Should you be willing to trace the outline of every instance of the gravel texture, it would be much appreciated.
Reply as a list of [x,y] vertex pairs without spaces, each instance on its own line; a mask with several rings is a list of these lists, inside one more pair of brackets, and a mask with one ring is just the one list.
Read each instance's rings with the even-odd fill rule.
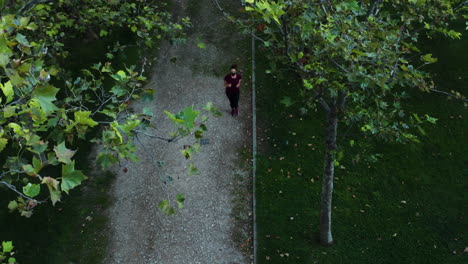
[[[223,69],[241,56],[235,46],[231,48],[222,40],[226,33],[225,22],[210,0],[197,1],[199,8],[192,19],[194,25],[186,45],[172,46],[168,43],[162,43],[160,54],[153,69],[150,85],[155,88],[155,101],[134,108],[151,107],[155,115],[153,122],[159,128],[153,133],[162,136],[168,136],[168,132],[173,130],[173,126],[162,110],[167,110],[174,113],[192,105],[199,110],[206,102],[213,102],[224,114],[219,118],[210,117],[207,123],[208,131],[204,133],[210,144],[202,146],[201,153],[197,153],[192,161],[200,171],[199,175],[188,176],[186,172],[189,162],[184,159],[181,153],[184,144],[192,144],[194,139],[185,139],[172,143],[140,135],[137,140],[138,152],[141,161],[136,163],[124,163],[114,169],[117,177],[111,191],[116,200],[109,212],[111,225],[111,240],[105,262],[110,264],[119,263],[145,264],[160,263],[166,264],[227,263],[249,263],[250,259],[240,248],[235,238],[235,234],[249,237],[250,225],[241,226],[234,219],[239,213],[234,211],[236,196],[240,192],[248,192],[249,172],[240,169],[240,148],[248,147],[251,135],[250,102],[250,92],[245,82],[241,88],[240,111],[239,117],[233,117],[228,114],[230,108],[224,92],[222,76],[216,72],[228,72],[228,69]],[[157,206],[160,201],[168,198],[175,207],[175,198],[177,193],[183,193],[186,197],[185,208],[176,210],[176,214],[168,216],[161,212]],[[180,0],[175,2],[174,8],[180,16],[189,14],[190,0]],[[196,48],[200,39],[207,45],[204,49]],[[245,186],[239,185],[238,177],[244,177]],[[169,175],[174,179],[166,184],[163,180]],[[164,161],[164,167],[158,167],[157,161]],[[248,213],[252,209],[247,206],[243,210]],[[219,3],[234,2],[226,0]],[[244,218],[249,214],[242,213]],[[124,168],[129,169],[125,174]]]

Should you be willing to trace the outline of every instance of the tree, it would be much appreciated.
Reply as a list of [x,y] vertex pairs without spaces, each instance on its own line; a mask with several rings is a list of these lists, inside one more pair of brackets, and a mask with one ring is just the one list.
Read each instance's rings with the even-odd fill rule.
[[[75,0],[54,1],[46,0],[18,1],[0,1],[1,15],[0,30],[0,184],[19,195],[7,205],[10,211],[16,211],[29,218],[37,205],[50,200],[53,205],[60,201],[63,194],[78,186],[87,178],[76,163],[74,157],[80,144],[98,144],[102,146],[97,156],[97,163],[105,169],[123,159],[137,161],[134,138],[138,134],[150,136],[173,143],[183,137],[193,135],[197,141],[206,129],[207,116],[199,117],[201,112],[189,107],[176,114],[166,113],[173,120],[177,130],[169,136],[155,135],[149,130],[155,126],[150,122],[153,114],[148,108],[137,112],[129,106],[132,100],[152,100],[153,88],[144,86],[146,79],[144,74],[148,59],[142,56],[141,66],[118,66],[117,70],[112,64],[113,55],[125,49],[119,42],[113,42],[111,37],[122,33],[134,35],[135,42],[141,49],[141,55],[163,38],[182,42],[185,36],[184,29],[190,26],[189,18],[184,18],[180,24],[171,22],[171,17],[159,1]],[[66,44],[78,39],[106,41],[109,45],[104,63],[97,61],[92,65],[77,72],[68,67],[70,52]],[[183,151],[184,157],[199,149],[197,143]],[[215,114],[219,113],[212,104],[207,104],[204,109]],[[183,197],[178,197],[177,202],[183,201]]]
[[403,105],[412,90],[418,89],[425,92],[436,92],[467,101],[460,93],[453,91],[449,92],[438,89],[431,79],[430,73],[423,71],[423,67],[438,60],[430,54],[423,54],[417,45],[421,38],[441,34],[453,39],[460,38],[461,33],[449,29],[450,22],[467,17],[468,1],[430,0],[404,0],[390,1],[378,0],[316,1],[279,0],[275,1],[263,0],[246,0],[249,4],[246,8],[257,20],[261,20],[261,32],[253,33],[255,38],[274,51],[271,56],[272,68],[280,64],[291,68],[300,75],[304,85],[298,92],[303,96],[306,107],[313,108],[321,108],[325,113],[327,122],[320,219],[320,240],[323,245],[331,245],[333,241],[331,226],[331,219],[334,168],[343,152],[337,144],[338,125],[343,124],[347,126],[358,125],[363,133],[381,138],[386,141],[407,142],[418,142],[418,138],[414,131],[418,130],[424,133],[422,127],[423,123],[436,123],[436,118],[409,112]]

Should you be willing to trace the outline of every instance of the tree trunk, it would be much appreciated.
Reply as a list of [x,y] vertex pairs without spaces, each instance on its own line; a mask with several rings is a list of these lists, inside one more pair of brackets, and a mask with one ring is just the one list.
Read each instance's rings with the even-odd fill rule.
[[337,106],[333,105],[327,115],[327,122],[326,149],[324,165],[324,170],[322,182],[322,195],[320,219],[320,243],[325,246],[329,246],[333,244],[333,240],[331,228],[332,195],[333,189],[334,166],[335,154],[337,148],[336,141],[338,121],[337,114]]

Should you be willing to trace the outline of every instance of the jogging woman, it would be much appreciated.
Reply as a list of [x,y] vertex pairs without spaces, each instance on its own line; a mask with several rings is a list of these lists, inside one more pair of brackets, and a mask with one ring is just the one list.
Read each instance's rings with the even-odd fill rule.
[[226,94],[229,100],[231,108],[231,115],[233,116],[237,116],[238,114],[238,105],[240,93],[240,88],[242,76],[241,75],[237,73],[237,65],[232,65],[230,69],[230,73],[225,76],[224,81],[224,85],[226,89]]

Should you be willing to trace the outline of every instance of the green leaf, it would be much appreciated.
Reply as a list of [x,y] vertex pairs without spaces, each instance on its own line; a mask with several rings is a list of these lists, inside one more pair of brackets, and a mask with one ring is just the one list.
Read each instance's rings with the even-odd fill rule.
[[8,205],[8,209],[11,211],[13,211],[17,209],[18,207],[18,202],[14,200],[12,201],[10,201]]
[[147,107],[144,107],[143,110],[143,114],[147,115],[148,116],[152,116],[150,117],[154,116],[154,114],[151,108]]
[[42,109],[46,115],[47,115],[54,111],[58,110],[58,109],[53,103],[56,99],[56,95],[59,90],[60,89],[53,87],[55,86],[48,85],[44,85],[42,86],[38,86],[33,92],[33,100],[37,100],[41,106]]
[[159,208],[164,211],[168,206],[169,208],[169,202],[168,200],[164,200],[162,201],[158,204],[158,206]]
[[55,152],[59,162],[61,162],[67,164],[71,163],[72,160],[71,159],[74,155],[76,151],[70,150],[72,149],[67,149],[65,145],[65,142],[63,142],[56,146],[54,146],[54,152]]
[[115,74],[111,75],[111,77],[118,81],[121,81],[127,78],[126,73],[124,71],[120,70]]
[[133,119],[134,120],[129,120],[124,124],[117,126],[120,128],[126,133],[128,134],[132,133],[132,130],[136,128],[141,124],[141,120]]
[[433,124],[437,124],[436,123],[438,119],[430,116],[426,114],[425,116],[427,121]]
[[8,253],[12,251],[14,247],[12,241],[3,241],[2,244],[2,250],[4,253]]
[[5,148],[8,143],[8,140],[5,138],[0,138],[0,152],[2,152]]
[[4,85],[0,83],[0,88],[5,96],[7,100],[6,99],[6,103],[10,103],[13,99],[14,93],[13,87],[10,80],[8,82],[4,84]]
[[82,181],[87,179],[87,177],[79,170],[75,170],[75,161],[70,162],[72,163],[62,165],[62,176],[61,189],[68,194],[70,190],[81,184]]
[[200,42],[197,44],[198,48],[203,49],[207,48],[206,47],[206,45],[202,42]]
[[193,163],[191,163],[189,164],[188,173],[190,175],[194,175],[198,174],[199,171],[198,168],[197,169]]
[[111,91],[114,95],[119,96],[117,97],[123,96],[127,94],[127,90],[123,87],[121,85],[118,85],[114,86],[111,90]]
[[61,200],[61,193],[60,191],[53,188],[49,185],[47,185],[49,190],[51,200],[53,205],[54,205],[59,201]]
[[31,164],[26,164],[22,166],[23,169],[26,173],[27,174],[31,176],[37,176],[37,175],[36,171]]
[[118,159],[113,155],[109,153],[100,153],[97,158],[97,161],[100,166],[104,169],[106,169],[110,167],[112,165],[118,162]]
[[173,207],[169,207],[166,211],[168,216],[175,214],[175,209]]
[[93,127],[99,124],[96,122],[91,118],[90,119],[91,112],[89,111],[78,111],[74,113],[74,115],[75,123],[85,125],[92,127]]
[[101,30],[99,35],[101,36],[99,37],[103,37],[108,35],[108,31],[101,29],[103,30]]
[[280,102],[287,107],[291,106],[293,103],[291,98],[289,97],[284,97]]
[[39,195],[40,191],[40,185],[38,184],[34,184],[28,183],[27,185],[23,187],[23,193],[28,196],[32,198],[38,195]]
[[185,198],[183,194],[177,194],[176,196],[176,200],[178,207],[179,208],[183,208],[184,206]]
[[56,190],[59,190],[59,181],[51,177],[47,177],[49,176],[45,177],[44,177],[41,183],[44,184],[46,184]]
[[193,107],[187,107],[183,112],[183,118],[185,127],[189,128],[190,129],[194,128],[194,123],[197,118],[198,117],[200,112],[193,109]]
[[35,171],[38,172],[42,169],[43,165],[41,161],[34,156],[32,162],[33,166]]
[[5,53],[0,53],[0,67],[4,67],[8,64],[10,59],[10,55]]
[[19,33],[17,33],[16,38],[17,41],[23,45],[27,47],[31,47],[30,43],[29,42],[24,35],[23,35]]
[[61,200],[61,193],[59,189],[59,181],[53,178],[49,177],[44,177],[41,183],[47,185],[50,195],[51,200],[53,205],[57,204],[55,203]]
[[437,62],[437,58],[433,58],[432,55],[433,54],[426,54],[422,56],[421,55],[421,59],[426,62],[429,63],[433,63]]

